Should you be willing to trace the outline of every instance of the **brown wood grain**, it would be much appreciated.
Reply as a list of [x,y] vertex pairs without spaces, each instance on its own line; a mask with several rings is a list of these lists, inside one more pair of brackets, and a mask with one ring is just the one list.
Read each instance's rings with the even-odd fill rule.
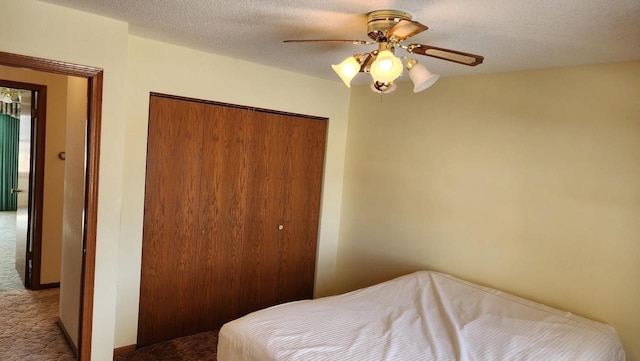
[[283,274],[281,279],[282,289],[281,299],[286,301],[312,298],[315,272],[317,243],[322,187],[327,122],[290,117],[289,121],[291,132],[291,145],[288,160],[284,214],[286,222],[283,235]]
[[195,292],[193,278],[196,271],[195,259],[197,248],[199,213],[200,168],[202,153],[202,105],[151,96],[149,121],[147,165],[143,230],[143,240],[138,345],[143,346],[192,333],[196,330],[190,299]]
[[225,323],[237,317],[237,296],[240,280],[241,262],[245,225],[246,196],[249,179],[248,169],[249,147],[252,134],[251,122],[252,112],[248,110],[210,105],[203,105],[205,109],[204,126],[203,161],[201,171],[201,187],[199,195],[201,200],[199,229],[201,233],[196,259],[198,267],[194,280],[198,296],[194,297],[194,317],[198,317],[198,332],[218,329]]
[[284,213],[285,173],[287,149],[287,124],[280,115],[267,113],[255,112],[251,123],[254,129],[250,152],[249,176],[252,182],[247,195],[247,208],[245,222],[246,229],[242,260],[242,277],[239,298],[239,316],[247,313],[279,303],[281,239],[281,231],[277,227],[284,223]]
[[78,345],[79,360],[91,360],[91,350],[93,318],[93,308],[95,281],[95,272],[97,225],[99,178],[99,166],[101,138],[103,78],[103,71],[95,68],[93,75],[88,76],[88,112],[87,133],[87,159],[85,199],[85,222],[84,253],[82,269],[82,291],[80,297],[81,310],[79,319],[80,327]]
[[[257,113],[254,120],[254,140],[252,144],[251,177],[257,183],[252,186],[248,195],[247,224],[242,273],[243,279],[239,301],[241,315],[279,303],[313,297],[316,251],[326,132],[326,121],[286,115]],[[282,224],[283,230],[277,229]]]
[[133,345],[129,345],[116,348],[115,347],[113,352],[114,356],[114,359],[119,356],[124,356],[129,355],[135,352],[137,348],[137,347],[134,343]]
[[32,103],[32,114],[37,114],[36,119],[32,116],[32,142],[31,146],[32,160],[32,177],[30,181],[30,185],[29,202],[32,207],[29,211],[30,222],[34,222],[30,226],[33,257],[31,288],[35,290],[42,288],[40,283],[42,256],[42,223],[43,215],[44,181],[46,126],[46,117],[47,113],[46,108],[47,86],[34,86],[33,90],[38,92],[37,109]]
[[220,328],[224,323],[252,311],[290,300],[312,297],[313,293],[318,222],[326,130],[326,121],[304,116],[299,117],[171,96],[153,93],[150,100],[150,105],[139,321],[137,343],[139,347],[178,337]]

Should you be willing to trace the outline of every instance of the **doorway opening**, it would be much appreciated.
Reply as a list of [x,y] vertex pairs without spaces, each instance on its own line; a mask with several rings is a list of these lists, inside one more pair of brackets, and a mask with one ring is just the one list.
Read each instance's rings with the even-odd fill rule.
[[94,288],[98,190],[100,133],[103,70],[98,68],[39,58],[15,54],[0,52],[0,65],[29,69],[47,73],[66,75],[87,79],[86,133],[86,145],[83,157],[83,162],[85,170],[82,215],[82,244],[79,313],[78,352],[79,360],[89,360],[91,356],[91,344]]
[[15,268],[25,288],[35,289],[59,287],[59,279],[54,276],[52,281],[41,284],[42,212],[44,181],[44,149],[45,139],[47,86],[0,79],[0,92],[2,96],[0,107],[0,131],[2,139],[2,163],[0,169],[0,210],[15,212],[14,233],[12,237],[15,241]]
[[[25,291],[25,279],[21,279],[18,269],[25,275],[25,262],[16,262],[16,219],[18,208],[26,207],[27,203],[22,199],[18,200],[20,194],[24,197],[27,193],[18,194],[19,191],[27,190],[24,184],[25,177],[28,183],[28,174],[24,174],[23,169],[19,169],[20,161],[20,150],[24,150],[26,145],[27,156],[30,156],[30,135],[24,139],[20,139],[20,134],[30,133],[30,129],[21,129],[21,113],[26,120],[30,115],[31,93],[20,89],[8,88],[3,87],[4,84],[0,80],[0,291],[1,301],[0,309],[6,308],[5,296],[7,292]],[[19,254],[26,254],[26,248],[23,248]]]

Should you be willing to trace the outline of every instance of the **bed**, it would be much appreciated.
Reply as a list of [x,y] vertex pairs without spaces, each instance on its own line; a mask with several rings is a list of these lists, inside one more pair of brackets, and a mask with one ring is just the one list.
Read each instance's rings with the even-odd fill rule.
[[441,273],[420,271],[376,285],[341,295],[289,303],[258,311],[223,325],[219,334],[218,361],[319,360],[443,360],[581,360],[624,361],[625,354],[614,329],[608,325],[587,319],[489,288],[476,285]]

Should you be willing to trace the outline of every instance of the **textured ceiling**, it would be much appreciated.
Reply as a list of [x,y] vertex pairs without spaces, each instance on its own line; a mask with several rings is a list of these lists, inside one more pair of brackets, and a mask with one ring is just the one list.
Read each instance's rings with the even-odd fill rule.
[[[427,25],[429,29],[404,43],[420,43],[483,55],[485,62],[475,67],[469,67],[433,58],[417,56],[421,63],[443,76],[449,76],[640,60],[640,0],[395,0],[299,0],[267,0],[263,1],[227,0],[43,0],[51,3],[126,21],[132,34],[318,77],[339,80],[329,65],[340,63],[346,56],[375,50],[375,45],[353,45],[345,43],[282,43],[286,39],[368,39],[366,32],[366,13],[380,9],[399,9],[413,14],[413,19]],[[361,74],[354,82],[369,81]]]

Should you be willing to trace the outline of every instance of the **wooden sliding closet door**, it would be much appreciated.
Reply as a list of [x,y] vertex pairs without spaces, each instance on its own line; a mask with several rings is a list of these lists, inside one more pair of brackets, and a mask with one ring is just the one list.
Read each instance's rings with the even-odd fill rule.
[[183,103],[168,99],[150,97],[150,107],[144,220],[138,340],[138,345],[142,346],[163,340],[170,339],[196,329],[192,324],[195,319],[189,296],[197,291],[192,278],[197,266],[193,260],[198,246],[195,242],[199,227],[200,180],[202,153],[202,136],[205,122],[192,120],[203,118],[204,107],[197,103]]
[[251,114],[248,110],[215,106],[194,102],[151,96],[150,108],[141,281],[138,339],[138,347],[211,329],[236,317],[240,266],[240,259],[247,181],[246,167],[250,134],[248,124]]
[[283,302],[313,297],[318,226],[327,120],[153,94],[150,100],[149,128],[138,333],[138,347],[204,331],[218,329],[225,323],[249,312]]
[[251,145],[251,162],[249,166],[250,177],[256,181],[247,193],[247,212],[245,220],[246,228],[245,239],[243,243],[242,276],[239,298],[240,315],[278,303],[278,296],[281,291],[280,270],[283,261],[282,254],[286,247],[281,240],[285,222],[283,210],[285,205],[287,161],[283,161],[289,152],[287,123],[278,115],[266,113],[258,113],[254,122],[255,135]]
[[289,117],[288,123],[290,131],[290,150],[286,175],[287,188],[283,210],[285,222],[282,236],[285,247],[282,254],[283,260],[279,300],[296,300],[313,297],[315,274],[317,240],[319,224],[327,122],[323,120],[314,120]]
[[201,332],[219,328],[223,324],[237,317],[238,308],[237,295],[240,283],[241,271],[242,244],[244,237],[246,205],[246,193],[250,180],[248,170],[250,140],[253,132],[251,126],[252,110],[206,105],[204,136],[200,197],[201,237],[194,260],[197,267],[194,277],[197,292],[187,296],[193,300],[192,305],[198,324],[197,331]]
[[326,121],[269,113],[257,113],[254,118],[254,135],[251,147],[250,178],[257,182],[248,190],[245,237],[242,262],[242,279],[239,302],[241,315],[283,302],[313,297],[313,291],[319,214],[326,133]]

